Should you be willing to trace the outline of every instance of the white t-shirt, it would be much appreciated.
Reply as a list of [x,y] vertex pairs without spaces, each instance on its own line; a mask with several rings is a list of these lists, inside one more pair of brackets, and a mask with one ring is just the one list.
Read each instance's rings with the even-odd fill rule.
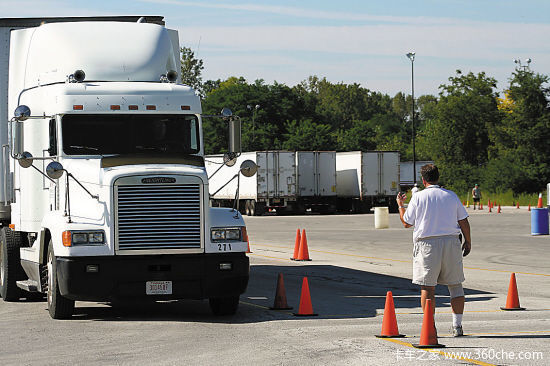
[[448,235],[458,235],[461,231],[457,221],[467,218],[469,216],[464,207],[455,193],[442,188],[437,185],[430,185],[423,190],[418,192],[412,196],[407,209],[404,215],[404,221],[414,227],[413,238],[415,240],[428,237]]
[[414,186],[411,190],[411,197],[416,193],[420,190],[419,189],[417,186]]

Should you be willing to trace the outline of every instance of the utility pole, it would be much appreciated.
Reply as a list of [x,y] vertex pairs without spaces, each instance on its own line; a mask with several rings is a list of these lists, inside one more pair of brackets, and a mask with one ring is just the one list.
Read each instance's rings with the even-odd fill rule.
[[413,158],[413,184],[416,183],[417,178],[416,177],[416,164],[415,141],[416,137],[415,124],[415,109],[414,86],[414,66],[415,52],[410,52],[405,55],[411,60],[411,74],[412,96],[412,136]]

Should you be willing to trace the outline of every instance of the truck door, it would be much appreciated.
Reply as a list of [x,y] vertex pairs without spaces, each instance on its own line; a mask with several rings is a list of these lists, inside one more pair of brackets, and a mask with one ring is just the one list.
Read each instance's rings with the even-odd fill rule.
[[381,193],[385,195],[397,195],[399,188],[399,152],[385,152],[380,154],[381,177]]
[[316,153],[314,152],[300,151],[296,153],[296,164],[297,178],[298,194],[303,197],[308,197],[318,195],[317,186],[317,177],[318,177]]
[[364,185],[363,184],[364,189],[363,196],[374,196],[380,194],[380,172],[379,165],[378,152],[367,152],[363,154],[362,165]]
[[317,178],[317,190],[316,194],[323,197],[332,196],[336,196],[336,153],[329,151],[324,151],[322,152],[316,152],[315,155]]

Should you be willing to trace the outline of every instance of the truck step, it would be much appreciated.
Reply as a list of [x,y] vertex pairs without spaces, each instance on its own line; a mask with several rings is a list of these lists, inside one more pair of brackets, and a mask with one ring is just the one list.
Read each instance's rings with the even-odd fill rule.
[[29,279],[30,280],[18,281],[16,282],[17,286],[22,289],[29,292],[38,292],[38,282],[34,281]]

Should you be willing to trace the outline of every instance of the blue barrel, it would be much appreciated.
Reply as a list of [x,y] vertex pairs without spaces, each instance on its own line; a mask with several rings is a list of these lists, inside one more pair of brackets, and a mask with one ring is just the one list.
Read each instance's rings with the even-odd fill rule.
[[549,223],[548,208],[533,208],[531,211],[531,235],[549,235]]

